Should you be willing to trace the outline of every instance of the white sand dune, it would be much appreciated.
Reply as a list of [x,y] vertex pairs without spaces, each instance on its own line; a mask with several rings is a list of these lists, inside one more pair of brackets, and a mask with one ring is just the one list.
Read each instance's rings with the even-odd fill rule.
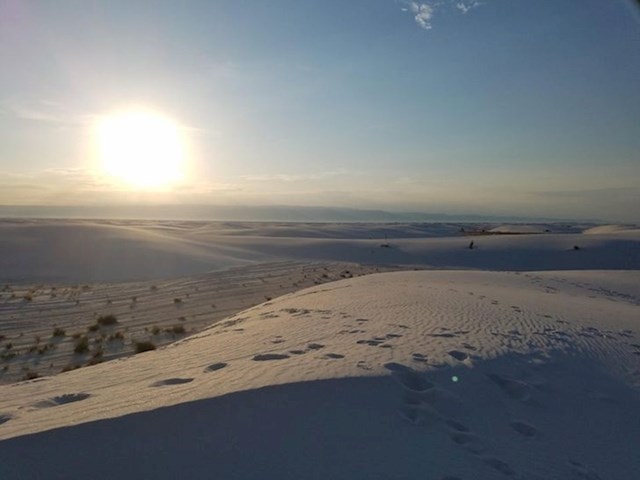
[[[135,279],[145,275],[195,275],[158,281],[158,291],[150,291],[149,283],[70,286],[85,312],[104,309],[108,297],[121,319],[136,325],[160,322],[177,316],[176,309],[192,309],[190,316],[219,322],[191,336],[156,350],[52,376],[0,386],[0,478],[436,479],[629,480],[639,477],[640,459],[640,236],[636,233],[603,232],[595,236],[569,233],[461,237],[457,226],[434,226],[434,235],[427,236],[428,227],[393,226],[396,235],[388,235],[389,248],[379,246],[384,239],[368,237],[365,226],[327,226],[329,233],[317,234],[322,228],[303,224],[297,237],[294,225],[151,222],[2,222],[1,247],[11,254],[0,258],[5,278],[37,279],[39,270],[45,277],[90,282],[84,275],[95,279]],[[45,321],[38,314],[73,311],[65,302],[38,295],[52,286],[34,290],[35,298],[20,305],[4,291],[1,306],[13,312],[2,318],[2,329],[16,328],[27,319],[37,326]],[[268,300],[234,315],[214,318],[199,309],[215,301],[227,282],[233,284],[222,307],[230,311],[239,306],[243,287],[255,298],[264,294],[256,285],[265,280],[269,288],[311,287]],[[317,276],[332,271],[332,278],[353,275],[373,271],[357,265],[345,276],[342,264],[262,263],[265,260],[342,261],[391,265],[455,267],[456,270],[403,271],[348,278],[325,284]],[[137,324],[130,294],[138,294],[144,322]],[[241,269],[200,274],[201,269],[248,264]],[[386,230],[386,226],[369,227],[373,237]],[[170,297],[190,298],[181,308]]]
[[[367,264],[426,266],[440,268],[490,269],[509,270],[640,269],[640,231],[622,234],[616,232],[591,235],[576,233],[560,233],[541,235],[464,236],[460,231],[463,225],[443,224],[428,225],[410,224],[374,225],[368,224],[269,224],[230,222],[194,222],[56,221],[48,220],[0,221],[0,282],[49,282],[74,283],[119,282],[167,278],[256,263],[286,260],[336,262],[355,262]],[[577,227],[559,225],[555,230],[574,231]],[[467,247],[472,240],[475,248],[471,251]],[[387,242],[390,248],[380,248]]]
[[640,233],[640,227],[637,225],[600,225],[593,227],[589,228],[583,231],[583,233],[591,235],[596,234],[610,234],[614,233],[621,234],[621,233],[628,234],[636,234]]
[[51,377],[0,387],[0,438],[0,474],[2,478],[228,478],[430,478],[631,479],[640,471],[640,461],[634,449],[640,443],[639,392],[640,384],[640,276],[638,272],[502,272],[423,271],[379,274],[313,287],[254,307],[202,332],[157,351]]

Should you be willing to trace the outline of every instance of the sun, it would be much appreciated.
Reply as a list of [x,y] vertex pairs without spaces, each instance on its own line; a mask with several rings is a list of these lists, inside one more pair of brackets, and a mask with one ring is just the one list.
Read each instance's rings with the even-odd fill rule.
[[175,122],[158,113],[139,109],[119,112],[101,117],[97,125],[97,141],[98,153],[103,171],[109,176],[118,180],[133,188],[148,189],[167,187],[181,180],[184,176],[185,160],[185,144],[181,129]]

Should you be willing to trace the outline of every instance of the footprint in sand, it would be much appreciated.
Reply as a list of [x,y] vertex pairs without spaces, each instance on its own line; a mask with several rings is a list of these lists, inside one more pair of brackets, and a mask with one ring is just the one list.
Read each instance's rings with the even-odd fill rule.
[[489,449],[482,441],[478,436],[470,432],[456,432],[451,435],[451,440],[456,444],[473,454],[480,454],[485,452]]
[[584,465],[579,462],[570,459],[568,463],[572,474],[572,479],[579,480],[602,480],[601,477]]
[[449,355],[455,359],[459,361],[463,361],[467,359],[468,358],[468,354],[457,350],[453,350],[448,352]]
[[514,476],[516,473],[507,463],[497,458],[493,457],[487,457],[483,459],[483,462],[493,468],[500,473],[506,476]]
[[358,361],[356,365],[358,369],[359,368],[366,370],[372,370],[372,369],[371,365],[367,362],[363,360]]
[[191,378],[170,378],[168,379],[162,380],[155,382],[150,386],[153,387],[157,387],[177,385],[189,383],[193,381],[195,379]]
[[289,355],[283,354],[274,354],[268,353],[270,354],[260,354],[253,357],[254,362],[255,361],[261,361],[280,360],[290,358]]
[[11,420],[12,416],[7,414],[0,414],[0,425],[5,423]]
[[213,372],[224,368],[229,364],[222,362],[218,362],[220,363],[215,363],[208,366],[204,369],[204,372]]
[[514,399],[521,401],[528,401],[531,397],[531,387],[526,383],[521,381],[515,380],[496,374],[488,374],[488,377],[495,383],[509,396]]
[[416,362],[423,363],[427,363],[428,359],[426,355],[419,353],[415,353],[413,354],[412,355],[412,360]]
[[328,353],[322,356],[324,357],[321,358],[330,359],[341,359],[345,357],[344,355],[333,353]]
[[392,363],[388,363],[383,366],[391,371],[394,378],[406,391],[417,393],[422,393],[434,388],[435,385],[427,380],[420,374],[409,367],[400,364]]
[[405,402],[405,404],[399,411],[400,417],[412,425],[421,426],[430,426],[440,421],[441,417],[435,409],[427,405],[417,403]]
[[452,430],[456,432],[460,432],[465,433],[470,432],[470,429],[465,425],[455,420],[451,419],[447,419],[445,423]]
[[529,438],[534,438],[537,434],[537,429],[533,426],[525,422],[519,421],[513,421],[509,424],[515,431],[523,436]]
[[73,394],[65,394],[58,396],[39,402],[34,405],[37,408],[49,408],[80,401],[84,400],[90,397],[91,395],[87,393],[77,393]]

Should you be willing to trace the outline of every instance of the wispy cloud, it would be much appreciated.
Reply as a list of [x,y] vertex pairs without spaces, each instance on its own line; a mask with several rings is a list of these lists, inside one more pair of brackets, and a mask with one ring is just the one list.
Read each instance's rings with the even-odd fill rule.
[[419,26],[424,29],[428,30],[432,28],[431,22],[434,12],[434,6],[424,3],[412,2],[409,4],[409,8],[414,15],[414,19]]
[[296,182],[303,181],[318,180],[345,175],[349,173],[344,170],[334,170],[332,171],[298,174],[276,174],[254,175],[248,175],[240,177],[244,180],[256,182]]
[[485,4],[477,0],[433,0],[425,2],[401,0],[402,11],[409,12],[414,16],[414,20],[421,29],[430,30],[433,28],[432,22],[434,17],[439,10],[447,9],[456,11],[460,13],[465,14],[474,9]]
[[82,126],[88,124],[93,118],[89,115],[82,115],[73,112],[61,104],[47,100],[37,100],[33,101],[17,100],[13,100],[0,103],[0,111],[22,120],[44,123],[60,126]]
[[456,8],[462,12],[463,14],[467,14],[469,11],[482,5],[484,5],[478,1],[471,1],[469,2],[460,2],[456,3]]

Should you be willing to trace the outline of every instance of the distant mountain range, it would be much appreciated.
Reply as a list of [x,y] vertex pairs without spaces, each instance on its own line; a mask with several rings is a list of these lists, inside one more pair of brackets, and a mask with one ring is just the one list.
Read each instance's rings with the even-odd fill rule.
[[[575,219],[566,219],[542,217],[502,216],[470,214],[451,214],[420,212],[393,212],[381,210],[373,210],[333,207],[281,206],[240,206],[218,205],[111,205],[107,206],[0,206],[0,218],[64,218],[87,219],[122,219],[244,221],[301,222],[494,222],[575,222]],[[598,223],[596,220],[580,220],[580,222]]]

